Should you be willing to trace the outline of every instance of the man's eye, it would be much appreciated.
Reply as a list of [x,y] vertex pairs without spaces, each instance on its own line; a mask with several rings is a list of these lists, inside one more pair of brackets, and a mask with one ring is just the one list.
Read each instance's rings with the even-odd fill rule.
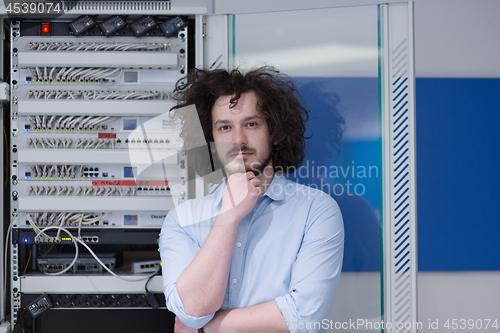
[[221,125],[220,130],[223,130],[224,131],[229,129],[229,126],[225,125],[226,126],[222,126]]
[[252,127],[258,126],[257,125],[257,123],[248,123],[247,126]]

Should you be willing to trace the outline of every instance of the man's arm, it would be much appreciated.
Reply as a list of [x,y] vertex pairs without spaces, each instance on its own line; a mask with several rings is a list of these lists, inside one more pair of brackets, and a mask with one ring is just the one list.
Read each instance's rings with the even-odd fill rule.
[[[289,332],[284,319],[279,310],[275,301],[270,301],[265,303],[253,306],[217,312],[211,321],[203,327],[205,333],[237,333],[241,332],[250,333],[263,333],[270,332],[274,333]],[[175,333],[197,333],[197,330],[186,326],[176,318],[175,329]]]
[[342,266],[344,237],[343,220],[339,207],[333,198],[321,192],[319,196],[315,198],[309,210],[302,242],[291,272],[291,278],[288,291],[285,295],[277,297],[275,300],[291,332],[316,332],[320,330],[319,323],[328,318],[329,313],[332,306],[335,293],[339,281]]
[[265,303],[253,306],[217,312],[214,317],[204,328],[204,333],[237,333],[241,332],[250,333],[262,333],[271,332],[276,333],[285,332],[289,332],[285,321],[275,301],[270,301]]
[[193,260],[179,277],[176,285],[177,291],[187,314],[194,317],[202,317],[213,313],[221,307],[224,299],[228,278],[230,265],[239,223],[253,208],[261,192],[259,179],[255,177],[253,173],[249,172],[245,174],[235,174],[230,176],[224,190],[221,211],[215,221],[207,238]]
[[218,216],[207,238],[196,256],[191,263],[181,275],[177,281],[177,291],[184,305],[186,314],[196,317],[201,317],[217,311],[221,306],[224,298],[232,255],[239,221],[235,222],[231,217],[226,214],[225,216]]

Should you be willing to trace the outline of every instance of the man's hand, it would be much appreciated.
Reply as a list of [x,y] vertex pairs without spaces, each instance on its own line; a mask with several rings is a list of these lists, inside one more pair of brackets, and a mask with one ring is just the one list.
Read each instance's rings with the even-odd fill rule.
[[178,318],[179,317],[175,317],[175,321],[174,330],[175,333],[197,333],[198,331],[198,330],[187,326],[181,322]]
[[262,194],[262,190],[260,186],[260,180],[255,176],[253,172],[248,172],[244,173],[237,173],[230,175],[223,193],[223,199],[220,214],[231,211],[231,216],[239,223],[254,207],[258,198]]

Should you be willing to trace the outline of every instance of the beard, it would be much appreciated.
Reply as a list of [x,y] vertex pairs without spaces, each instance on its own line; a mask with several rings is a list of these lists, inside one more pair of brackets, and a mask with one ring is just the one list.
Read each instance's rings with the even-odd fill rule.
[[231,155],[242,152],[249,152],[256,155],[256,150],[246,146],[240,147],[233,149],[226,154],[226,161],[231,161],[227,163],[224,163],[227,171],[231,174],[242,172],[244,171],[247,172],[252,171],[257,178],[261,175],[272,160],[272,146],[270,146],[265,155],[260,156],[256,162],[253,162],[248,165],[245,163],[243,158],[234,158],[231,160]]
[[271,151],[268,151],[268,154],[262,158],[257,162],[253,162],[249,167],[245,165],[245,169],[247,172],[249,171],[253,172],[256,177],[260,177],[260,176],[264,171],[264,169],[268,166],[272,159]]

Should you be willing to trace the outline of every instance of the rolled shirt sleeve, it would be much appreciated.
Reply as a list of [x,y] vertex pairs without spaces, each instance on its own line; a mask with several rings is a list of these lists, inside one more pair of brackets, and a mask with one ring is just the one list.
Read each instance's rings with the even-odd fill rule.
[[189,234],[190,225],[185,228],[180,226],[176,210],[171,210],[165,219],[161,231],[159,239],[159,248],[162,264],[162,272],[164,292],[166,300],[166,306],[172,312],[186,325],[193,328],[200,328],[207,324],[213,317],[215,313],[210,314],[202,317],[194,317],[186,314],[182,301],[177,291],[176,284],[177,279],[192,261],[200,249],[201,245],[196,242]]
[[340,277],[343,255],[344,233],[342,216],[336,201],[329,196],[323,194],[310,207],[303,240],[296,260],[292,268],[290,286],[287,294],[274,298],[286,322],[290,332],[320,332],[321,322],[327,318],[333,302],[335,292]]

